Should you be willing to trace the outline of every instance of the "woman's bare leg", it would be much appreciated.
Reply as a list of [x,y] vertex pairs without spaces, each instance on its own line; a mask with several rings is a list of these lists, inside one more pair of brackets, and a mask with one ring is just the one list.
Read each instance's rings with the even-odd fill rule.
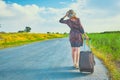
[[76,54],[75,52],[76,62],[75,60],[76,64],[76,68],[80,67],[79,66],[79,61],[80,49],[79,47],[75,47],[75,50]]
[[75,66],[76,62],[76,52],[75,47],[72,47],[72,55],[73,63]]
[[76,47],[76,60],[77,68],[79,66],[79,62],[80,52],[80,48],[78,47]]

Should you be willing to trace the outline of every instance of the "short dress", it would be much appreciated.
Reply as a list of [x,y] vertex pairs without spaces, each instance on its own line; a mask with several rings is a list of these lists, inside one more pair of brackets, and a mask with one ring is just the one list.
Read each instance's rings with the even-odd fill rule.
[[73,21],[69,19],[65,20],[63,19],[65,18],[62,18],[58,21],[61,23],[67,24],[71,30],[70,29],[69,38],[71,46],[72,47],[79,47],[83,45],[82,33],[83,34],[84,34],[84,30],[80,22],[80,20],[78,17],[76,21]]

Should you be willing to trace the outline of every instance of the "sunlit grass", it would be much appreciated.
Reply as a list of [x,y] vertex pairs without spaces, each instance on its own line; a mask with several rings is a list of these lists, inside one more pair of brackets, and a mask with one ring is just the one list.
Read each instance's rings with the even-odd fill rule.
[[52,34],[38,33],[0,33],[0,48],[4,48],[12,46],[21,45],[28,43],[39,41],[47,40],[57,38],[62,38],[67,36],[67,34]]
[[120,62],[120,33],[103,33],[105,34],[101,33],[95,33],[93,34],[89,34],[89,35],[92,40],[92,50],[95,55],[102,60],[105,65],[108,69],[110,73],[111,79],[114,80],[120,80],[120,69],[119,69],[120,67],[116,66],[116,62]]

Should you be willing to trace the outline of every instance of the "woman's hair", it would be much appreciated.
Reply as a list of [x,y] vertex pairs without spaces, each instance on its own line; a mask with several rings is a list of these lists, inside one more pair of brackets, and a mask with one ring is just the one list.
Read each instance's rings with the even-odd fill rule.
[[76,14],[72,9],[68,11],[68,16],[69,18],[76,17]]

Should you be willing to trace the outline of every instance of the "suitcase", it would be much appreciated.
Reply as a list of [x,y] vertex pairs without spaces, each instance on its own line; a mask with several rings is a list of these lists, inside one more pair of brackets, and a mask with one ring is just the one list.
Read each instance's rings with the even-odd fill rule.
[[[87,50],[86,49],[86,40],[84,38],[84,46],[83,44],[84,50],[80,52],[79,66],[80,73],[81,72],[89,72],[93,73],[94,71],[94,64],[95,66],[94,56],[91,50]],[[89,40],[89,45],[90,45],[90,41]],[[90,46],[89,47],[88,45],[89,49],[90,49]]]

